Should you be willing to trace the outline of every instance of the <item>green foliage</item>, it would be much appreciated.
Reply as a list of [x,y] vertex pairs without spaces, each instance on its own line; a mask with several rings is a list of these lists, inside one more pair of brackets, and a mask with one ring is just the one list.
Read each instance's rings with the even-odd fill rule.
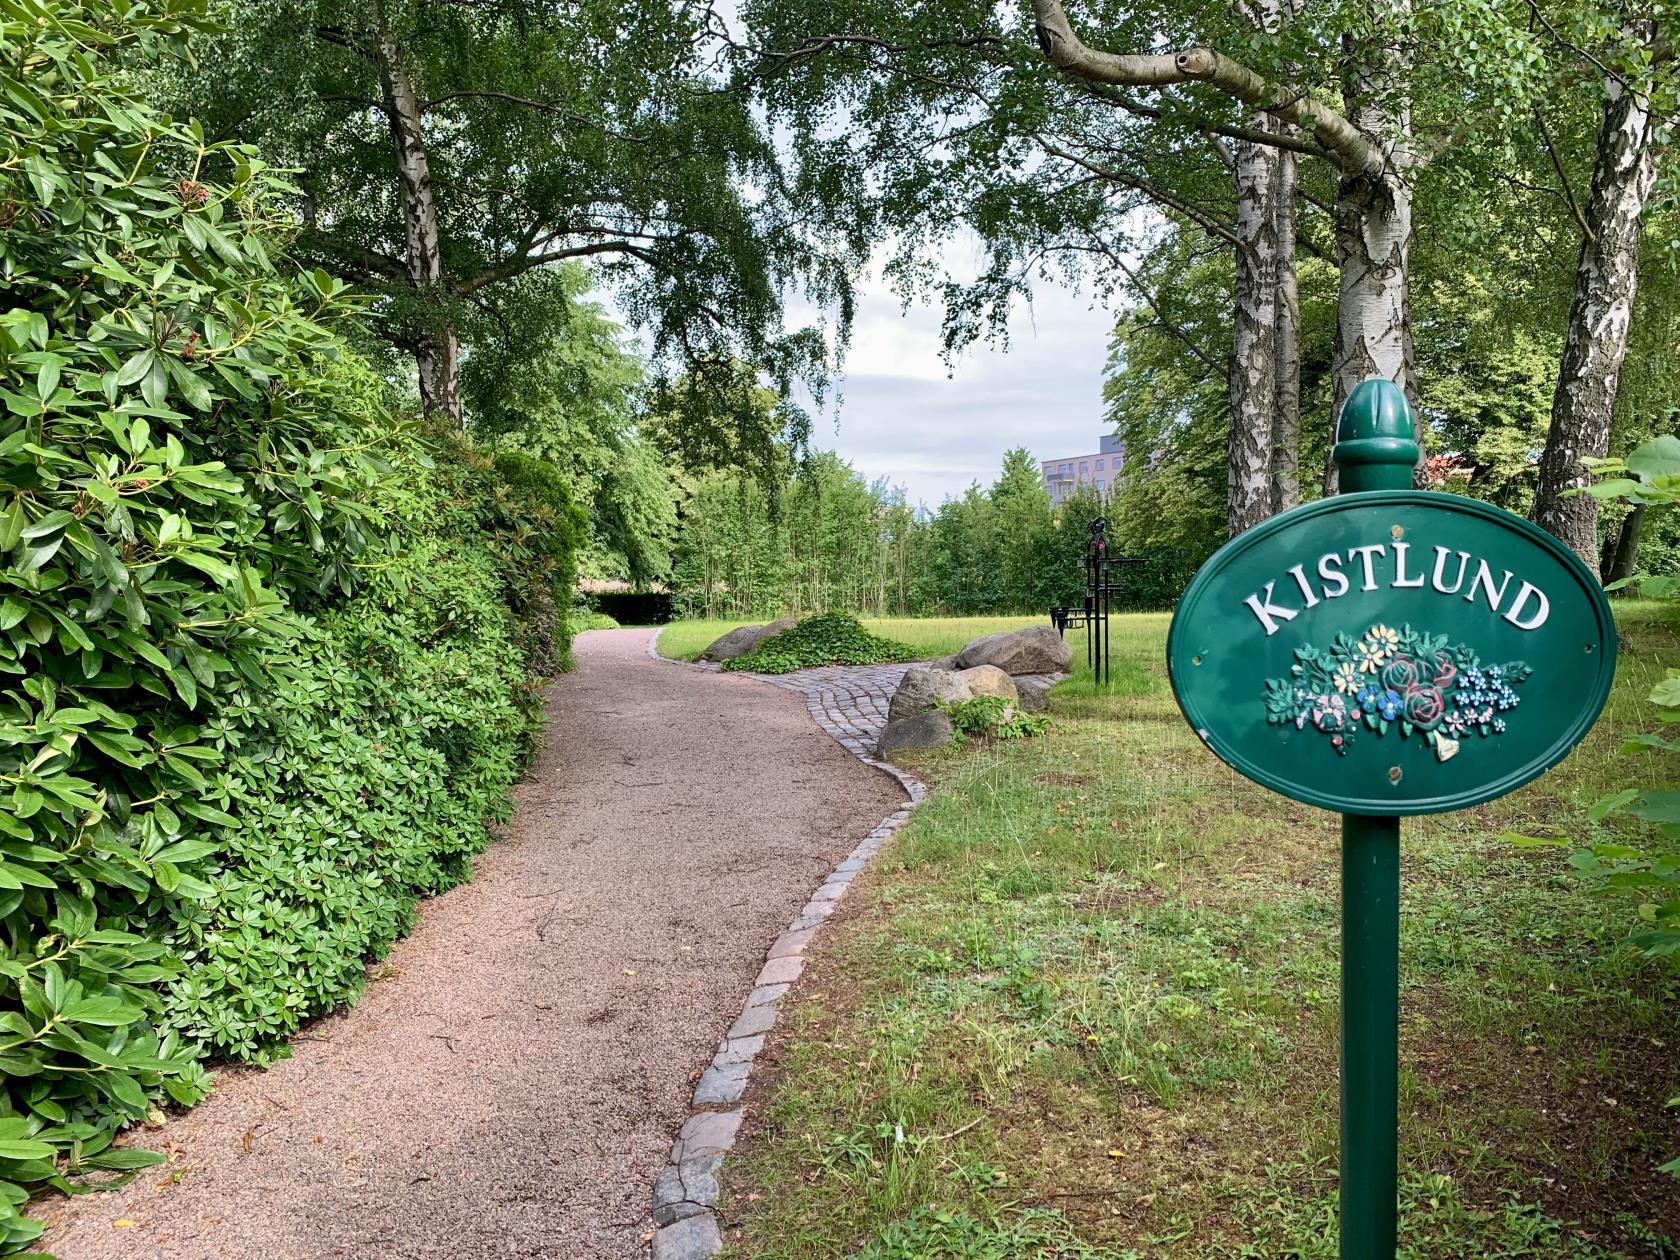
[[[262,1061],[285,1052],[283,1042],[303,1021],[351,1000],[362,987],[366,957],[380,957],[412,923],[416,900],[460,883],[489,837],[483,820],[506,818],[507,794],[539,729],[533,683],[565,646],[550,612],[569,589],[569,548],[577,524],[564,510],[548,517],[526,496],[544,481],[522,460],[515,481],[502,480],[503,456],[493,463],[451,443],[438,443],[436,461],[404,460],[404,531],[356,597],[306,621],[262,653],[262,685],[224,688],[215,699],[227,766],[214,785],[213,802],[234,823],[208,837],[207,896],[175,907],[168,937],[189,970],[167,988],[164,1021],[202,1055]],[[519,590],[544,591],[541,603],[509,596]]]
[[[1680,955],[1680,851],[1652,851],[1613,841],[1577,850],[1570,861],[1601,890],[1634,897],[1643,927],[1632,943],[1650,957]],[[1643,443],[1622,460],[1588,461],[1603,479],[1586,488],[1586,493],[1602,499],[1622,499],[1647,507],[1672,507],[1680,502],[1680,438],[1665,436]],[[1593,823],[1621,814],[1653,829],[1672,845],[1680,841],[1680,788],[1626,789],[1601,797],[1588,812]],[[1670,732],[1680,720],[1680,670],[1671,669],[1648,697]],[[1630,738],[1625,745],[1628,752],[1680,754],[1680,738],[1648,731]],[[1680,578],[1656,577],[1637,580],[1643,595],[1671,599],[1680,597]],[[1679,1159],[1672,1170],[1680,1176]]]
[[17,0],[0,9],[0,266],[6,297],[0,320],[0,668],[0,771],[8,797],[0,832],[0,1252],[40,1233],[18,1213],[26,1182],[60,1186],[85,1169],[134,1170],[154,1160],[146,1151],[109,1151],[114,1134],[164,1101],[191,1104],[208,1089],[203,1056],[267,1057],[301,1020],[346,1000],[360,986],[364,954],[380,952],[409,922],[415,897],[462,879],[529,747],[537,703],[529,676],[561,665],[579,519],[555,471],[527,456],[480,457],[444,444],[435,458],[386,414],[380,378],[348,354],[329,321],[347,307],[338,280],[285,268],[287,187],[251,152],[159,115],[125,91],[121,57],[170,55],[202,13],[192,0]]
[[517,288],[521,318],[518,341],[492,340],[475,352],[462,370],[473,433],[501,448],[524,451],[552,463],[579,502],[588,505],[589,537],[579,565],[585,576],[649,583],[669,574],[671,541],[675,528],[675,490],[668,462],[640,431],[650,386],[645,364],[602,308],[586,298],[590,276],[579,264],[525,274],[509,284]]
[[875,635],[865,629],[855,616],[844,613],[825,613],[806,618],[796,626],[765,640],[755,651],[722,663],[724,669],[774,674],[782,674],[805,668],[828,665],[859,665],[910,661],[918,658],[918,651],[911,646]]
[[[908,505],[901,488],[866,481],[833,452],[817,452],[801,462],[788,461],[775,494],[739,474],[714,473],[693,477],[674,554],[671,588],[679,614],[711,619],[765,617],[783,610],[842,608],[868,616],[1028,613],[1044,616],[1050,605],[1077,603],[1083,595],[1088,523],[1109,509],[1104,496],[1089,488],[1052,509],[1041,474],[1027,451],[1019,447],[1006,453],[999,479],[989,490],[976,484],[932,513]],[[1151,553],[1141,570],[1126,569],[1116,608],[1168,607],[1187,579],[1163,556]]]
[[[693,398],[703,425],[737,421],[748,464],[772,454],[733,379],[736,360],[787,384],[797,376],[822,381],[829,349],[816,330],[783,327],[783,297],[797,292],[821,305],[848,306],[849,277],[867,243],[838,230],[772,143],[768,127],[743,94],[722,90],[705,8],[669,0],[587,0],[571,5],[444,5],[418,0],[230,0],[223,29],[190,71],[170,67],[156,77],[158,89],[213,132],[260,144],[271,159],[302,169],[299,214],[308,221],[298,250],[379,296],[372,327],[400,355],[453,330],[469,353],[517,370],[478,376],[469,403],[518,406],[521,384],[548,371],[555,317],[542,267],[565,259],[588,259],[617,293],[619,307],[648,337],[657,364],[708,382]],[[414,88],[418,148],[427,160],[440,276],[432,284],[405,231],[406,196],[392,124],[391,85],[399,80]]]
[[953,745],[960,745],[970,737],[993,738],[1004,741],[1035,737],[1049,729],[1049,718],[1025,711],[1015,702],[997,695],[982,695],[960,702],[940,705],[950,716],[954,730]]

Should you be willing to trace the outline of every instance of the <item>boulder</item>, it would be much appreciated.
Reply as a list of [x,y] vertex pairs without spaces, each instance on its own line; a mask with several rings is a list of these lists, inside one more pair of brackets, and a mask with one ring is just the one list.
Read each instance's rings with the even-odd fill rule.
[[1010,675],[996,666],[987,664],[958,671],[954,676],[966,685],[973,696],[1000,696],[1012,702],[1018,700],[1019,696],[1016,683]]
[[1072,665],[1072,647],[1050,626],[1032,626],[1020,630],[1001,632],[979,638],[966,645],[958,655],[957,665],[964,670],[983,665],[993,665],[1012,676],[1066,672]]
[[972,698],[973,693],[957,674],[946,670],[912,667],[905,674],[889,705],[888,720],[894,722],[914,717],[933,709],[938,703],[953,704]]
[[958,669],[957,656],[953,654],[926,662],[926,668],[947,671],[954,671]]
[[733,659],[749,654],[768,638],[795,627],[798,623],[791,619],[780,619],[767,624],[742,626],[728,632],[716,640],[699,655],[698,660],[708,662],[719,662]]
[[901,749],[938,748],[948,746],[954,734],[954,728],[948,714],[939,709],[931,709],[916,716],[888,723],[880,735],[876,751],[878,757],[887,757]]
[[1048,694],[1055,685],[1067,678],[1068,674],[1025,675],[1013,678],[1016,687],[1021,708],[1026,712],[1037,713],[1045,711],[1048,706]]

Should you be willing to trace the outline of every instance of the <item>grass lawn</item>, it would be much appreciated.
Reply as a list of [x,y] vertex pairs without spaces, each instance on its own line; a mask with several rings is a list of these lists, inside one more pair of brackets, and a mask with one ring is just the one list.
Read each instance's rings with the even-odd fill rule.
[[[955,653],[971,639],[997,631],[1017,629],[1029,625],[1049,625],[1048,615],[1026,615],[1016,616],[953,618],[892,618],[864,619],[863,624],[871,632],[925,649],[925,655],[931,658]],[[673,622],[662,629],[658,648],[665,656],[690,661],[723,634],[739,626],[756,623],[746,620],[687,620]],[[1083,637],[1078,637],[1079,652],[1083,653]]]
[[[731,1255],[767,1259],[957,1260],[1204,1260],[1209,1257],[1331,1260],[1335,1246],[1338,1018],[1338,835],[1335,817],[1273,796],[1235,775],[1200,747],[1173,705],[1163,671],[1164,615],[1117,620],[1118,686],[1102,695],[1078,677],[1053,695],[1051,733],[1035,740],[928,755],[915,765],[935,791],[863,880],[807,962],[749,1097],[749,1134],[728,1167],[722,1214]],[[1666,664],[1680,663],[1680,635],[1645,607],[1625,613],[1623,666],[1605,720],[1564,765],[1517,794],[1472,811],[1405,823],[1402,1006],[1402,1255],[1412,1259],[1680,1257],[1680,1181],[1656,1168],[1680,1153],[1680,1035],[1680,970],[1642,962],[1623,946],[1635,923],[1631,905],[1586,896],[1559,850],[1513,848],[1504,831],[1590,833],[1584,809],[1605,788],[1658,774],[1658,759],[1620,755],[1622,737],[1653,724],[1644,697]],[[929,621],[923,642],[943,652],[991,623]],[[681,631],[667,651],[699,644],[709,631]],[[917,623],[871,623],[905,637]]]

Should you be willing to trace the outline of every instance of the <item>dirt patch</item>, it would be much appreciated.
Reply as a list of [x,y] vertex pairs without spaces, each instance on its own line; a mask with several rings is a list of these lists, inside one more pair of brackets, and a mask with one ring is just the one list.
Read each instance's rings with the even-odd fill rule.
[[351,1014],[319,1022],[297,1040],[294,1057],[265,1072],[228,1072],[209,1101],[139,1143],[171,1151],[172,1160],[120,1192],[38,1204],[52,1224],[43,1243],[63,1260],[447,1260],[488,1255],[613,1260],[644,1255],[651,1184],[687,1111],[691,1079],[739,1011],[770,943],[835,864],[904,797],[896,783],[848,754],[813,724],[801,696],[745,677],[676,668],[645,656],[646,631],[600,631],[578,639],[579,670],[552,689],[546,748],[522,788],[508,834],[479,860],[475,881],[424,905],[416,928]]
[[1680,1111],[1665,1105],[1680,1089],[1680,1073],[1666,1039],[1645,1029],[1594,1027],[1591,1064],[1535,1046],[1521,1046],[1454,1034],[1442,1020],[1430,1020],[1427,1036],[1408,1037],[1403,1050],[1408,1068],[1427,1083],[1449,1112],[1475,1108],[1489,1131],[1501,1134],[1495,1157],[1518,1171],[1515,1178],[1494,1167],[1481,1177],[1474,1168],[1453,1168],[1455,1175],[1494,1202],[1502,1183],[1527,1182],[1532,1196],[1550,1215],[1575,1223],[1577,1235],[1641,1260],[1675,1260],[1672,1252],[1655,1252],[1633,1231],[1630,1216],[1657,1233],[1674,1233],[1680,1220],[1680,1179],[1658,1171],[1659,1165],[1680,1153]]

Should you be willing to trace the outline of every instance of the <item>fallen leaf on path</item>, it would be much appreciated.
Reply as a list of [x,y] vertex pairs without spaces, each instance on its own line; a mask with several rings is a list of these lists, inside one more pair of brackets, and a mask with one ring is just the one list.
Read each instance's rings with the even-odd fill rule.
[[633,968],[625,968],[623,973],[627,976],[634,976],[636,973]]
[[119,1218],[113,1222],[113,1228],[130,1229],[136,1227],[136,1222],[131,1219],[125,1218]]
[[254,1129],[247,1129],[243,1134],[241,1140],[241,1144],[244,1151],[248,1153],[252,1151],[254,1142]]

